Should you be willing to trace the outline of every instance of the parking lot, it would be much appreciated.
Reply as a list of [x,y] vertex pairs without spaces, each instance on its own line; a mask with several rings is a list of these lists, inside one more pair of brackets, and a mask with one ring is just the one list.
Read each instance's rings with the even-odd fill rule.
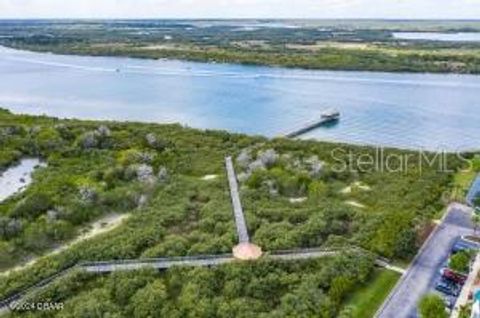
[[[451,311],[453,308],[460,294],[462,288],[467,278],[468,274],[469,273],[465,273],[465,275],[460,275],[454,272],[448,268],[448,257],[443,261],[441,266],[435,274],[432,284],[427,292],[430,293],[434,293],[438,295],[444,299],[446,307]],[[460,238],[458,238],[455,244],[456,245],[466,246],[463,248],[468,249],[467,244],[471,249],[475,248],[474,244],[470,244]]]
[[419,252],[409,268],[377,313],[376,317],[383,318],[410,318],[417,317],[417,305],[423,295],[427,294],[435,291],[435,287],[440,277],[440,271],[443,267],[450,254],[451,248],[454,244],[461,236],[473,233],[473,227],[471,223],[471,215],[472,211],[469,207],[459,204],[451,204],[442,222],[435,230]]

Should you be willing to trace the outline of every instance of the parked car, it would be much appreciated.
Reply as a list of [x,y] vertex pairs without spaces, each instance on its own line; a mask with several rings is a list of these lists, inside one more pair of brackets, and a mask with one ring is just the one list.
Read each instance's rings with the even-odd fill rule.
[[451,284],[445,281],[446,280],[440,280],[435,287],[436,290],[441,292],[449,296],[455,296],[455,297],[459,295],[458,288],[453,284]]
[[457,284],[463,285],[465,282],[467,278],[468,277],[464,275],[456,272],[448,268],[443,268],[441,271],[442,277],[451,281]]
[[478,248],[475,243],[472,243],[459,239],[454,244],[451,249],[451,253],[454,254],[460,251],[466,250],[477,249],[479,249]]
[[[480,237],[479,237],[475,235],[463,235],[462,237],[461,235],[461,240],[467,242],[468,244],[472,244],[476,249],[480,249]],[[480,213],[480,209],[479,207],[479,211]]]

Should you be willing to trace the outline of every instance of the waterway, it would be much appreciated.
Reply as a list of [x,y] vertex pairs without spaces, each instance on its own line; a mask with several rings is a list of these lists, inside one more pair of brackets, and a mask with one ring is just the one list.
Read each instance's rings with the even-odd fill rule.
[[393,35],[394,38],[408,40],[423,40],[432,41],[455,42],[480,42],[480,32],[464,32],[452,33],[430,32],[394,32]]
[[271,136],[279,136],[319,116],[324,109],[336,108],[342,115],[337,125],[317,129],[302,137],[329,141],[432,150],[453,150],[480,149],[480,75],[389,73],[303,70],[227,64],[197,63],[173,60],[148,60],[112,57],[65,56],[0,48],[0,105],[17,113],[44,114],[60,117],[167,123],[176,122],[196,128],[223,129],[230,131]]

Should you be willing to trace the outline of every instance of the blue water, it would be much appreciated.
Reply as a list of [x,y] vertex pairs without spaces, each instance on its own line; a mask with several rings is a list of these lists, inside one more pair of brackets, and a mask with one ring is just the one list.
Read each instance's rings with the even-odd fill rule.
[[319,116],[322,110],[334,107],[341,112],[341,121],[333,127],[318,129],[302,137],[333,141],[436,150],[442,149],[451,150],[480,149],[480,76],[464,75],[403,74],[357,72],[292,70],[288,69],[220,64],[194,63],[178,61],[128,59],[130,58],[64,56],[26,52],[0,48],[0,105],[13,111],[75,118],[129,120],[164,123],[177,122],[193,127],[224,129],[235,132],[276,136],[289,131]]
[[412,40],[420,40],[450,42],[480,42],[480,32],[466,32],[452,33],[430,32],[392,32],[393,37],[397,39]]

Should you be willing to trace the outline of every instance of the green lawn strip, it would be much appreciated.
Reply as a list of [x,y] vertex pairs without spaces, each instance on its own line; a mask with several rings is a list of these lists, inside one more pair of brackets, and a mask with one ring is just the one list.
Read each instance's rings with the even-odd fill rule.
[[477,173],[472,169],[467,169],[469,170],[461,171],[457,172],[454,177],[454,184],[453,188],[452,199],[456,201],[464,202],[466,194],[467,194],[470,187]]
[[346,301],[345,306],[348,306],[352,308],[352,317],[365,318],[373,317],[375,313],[389,293],[400,277],[400,274],[386,269],[378,269],[374,271],[370,280],[367,284],[360,286]]
[[407,260],[400,259],[391,261],[391,265],[399,267],[403,269],[407,269],[410,264],[411,260],[412,262],[413,257]]

